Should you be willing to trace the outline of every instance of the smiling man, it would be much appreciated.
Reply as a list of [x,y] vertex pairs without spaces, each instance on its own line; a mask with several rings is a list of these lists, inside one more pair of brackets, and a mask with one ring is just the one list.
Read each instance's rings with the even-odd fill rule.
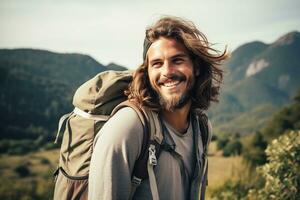
[[[186,49],[182,44],[171,38],[160,37],[159,39],[152,44],[148,51],[148,61],[149,65],[148,72],[151,85],[156,92],[159,96],[160,101],[160,105],[164,107],[166,111],[167,110],[173,111],[186,105],[190,100],[190,95],[192,87],[194,84],[194,69],[192,61]],[[199,69],[195,74],[199,73]]]
[[[209,108],[211,101],[218,101],[219,87],[222,80],[223,71],[218,67],[227,56],[226,50],[221,54],[211,47],[204,34],[199,31],[193,23],[176,17],[163,17],[152,26],[147,29],[144,42],[143,64],[135,71],[132,82],[127,92],[129,101],[132,102],[140,108],[154,114],[161,125],[162,129],[154,129],[164,138],[158,143],[159,148],[154,150],[159,151],[158,158],[153,175],[150,166],[148,170],[149,178],[141,179],[136,186],[131,183],[136,182],[135,175],[137,161],[143,153],[143,140],[145,136],[142,121],[134,109],[127,107],[120,109],[103,127],[97,137],[91,162],[89,181],[89,200],[105,199],[204,199],[207,179],[207,165],[206,150],[210,139],[211,131],[211,124],[200,117]],[[207,132],[199,125],[204,124],[208,127]],[[151,157],[153,149],[149,148],[149,157]]]

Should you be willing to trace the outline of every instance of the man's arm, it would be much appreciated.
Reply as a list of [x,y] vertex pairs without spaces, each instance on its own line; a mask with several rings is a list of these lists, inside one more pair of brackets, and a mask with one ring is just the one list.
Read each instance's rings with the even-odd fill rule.
[[89,200],[96,200],[103,199],[107,200],[114,199],[128,199],[131,191],[131,176],[135,162],[139,155],[141,150],[143,137],[143,128],[140,119],[133,109],[129,108],[124,108],[119,111],[105,124],[96,137],[90,166],[89,183]]

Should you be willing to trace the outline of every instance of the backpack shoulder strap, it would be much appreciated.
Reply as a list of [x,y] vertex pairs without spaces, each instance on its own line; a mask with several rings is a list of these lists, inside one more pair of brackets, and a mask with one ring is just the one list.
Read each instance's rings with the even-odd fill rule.
[[207,115],[204,112],[200,111],[196,111],[196,113],[198,120],[199,126],[201,133],[202,142],[203,146],[203,161],[204,163],[202,171],[203,177],[202,182],[200,185],[201,192],[200,197],[201,200],[205,199],[205,195],[206,187],[208,183],[207,179],[208,171],[208,156],[207,158],[208,147],[211,140],[212,134],[208,124],[209,123]]
[[135,111],[139,118],[141,122],[143,127],[143,131],[144,137],[143,137],[141,153],[138,159],[140,159],[146,151],[148,141],[150,138],[150,134],[151,124],[150,119],[145,110],[146,109],[143,109],[135,103],[132,102],[127,100],[121,103],[115,107],[111,114],[112,117],[116,112],[125,107],[129,107],[133,109]]
[[198,116],[199,127],[202,135],[201,135],[204,151],[204,153],[207,153],[209,144],[211,140],[212,134],[210,130],[209,131],[208,122],[208,118],[206,114],[204,112],[200,111],[196,111],[196,115]]
[[149,147],[154,145],[155,147],[155,154],[157,158],[158,158],[160,151],[160,147],[162,143],[163,139],[163,135],[161,123],[160,121],[157,113],[150,110],[144,107],[142,107],[138,105],[134,102],[128,100],[121,103],[115,107],[111,114],[112,117],[116,112],[122,108],[127,107],[131,107],[136,112],[138,116],[141,121],[143,128],[143,132],[144,136],[143,139],[141,152],[139,157],[137,160],[135,165],[133,175],[141,179],[145,179],[148,178],[147,167],[147,163],[149,156]]
[[139,117],[142,123],[143,127],[143,132],[144,134],[142,147],[140,155],[138,159],[136,160],[132,176],[132,189],[130,199],[132,198],[136,189],[140,184],[142,180],[149,178],[151,192],[154,200],[159,200],[158,190],[157,189],[157,185],[153,169],[154,166],[157,165],[157,160],[161,150],[161,146],[163,139],[163,133],[161,123],[159,119],[158,114],[146,108],[139,106],[133,102],[127,100],[118,105],[113,111],[112,115],[122,108],[126,107],[130,107],[135,110]]

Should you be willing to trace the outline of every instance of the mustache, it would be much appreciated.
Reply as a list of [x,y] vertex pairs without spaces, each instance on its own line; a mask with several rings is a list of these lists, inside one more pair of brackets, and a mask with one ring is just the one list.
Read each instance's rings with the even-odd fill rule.
[[172,74],[168,76],[165,76],[161,78],[157,81],[157,84],[162,84],[168,80],[177,81],[185,81],[186,79],[186,77],[184,75]]

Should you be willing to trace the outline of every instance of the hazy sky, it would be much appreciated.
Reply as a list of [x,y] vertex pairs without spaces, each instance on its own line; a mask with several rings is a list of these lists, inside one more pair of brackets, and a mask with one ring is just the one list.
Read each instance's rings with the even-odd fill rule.
[[162,15],[176,15],[193,21],[201,31],[205,33],[211,43],[217,43],[217,48],[222,50],[227,44],[230,51],[242,44],[257,40],[269,43],[286,33],[295,30],[300,30],[300,0],[251,0],[247,1],[235,0],[164,0],[153,0],[149,1],[135,0],[63,0],[0,0],[0,48],[39,48],[64,53],[81,53],[90,55],[103,64],[113,62],[133,69],[142,62],[142,46],[145,28],[152,23]]

